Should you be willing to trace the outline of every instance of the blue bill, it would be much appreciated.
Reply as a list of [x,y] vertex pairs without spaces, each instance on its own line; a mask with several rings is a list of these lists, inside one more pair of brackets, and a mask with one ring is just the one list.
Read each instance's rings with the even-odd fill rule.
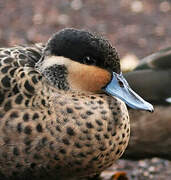
[[122,73],[120,74],[116,74],[118,73],[113,72],[113,77],[111,81],[104,89],[104,91],[110,95],[120,98],[123,101],[130,107],[136,109],[146,110],[152,112],[154,111],[153,106],[142,98],[131,89],[128,83],[124,77],[123,77]]

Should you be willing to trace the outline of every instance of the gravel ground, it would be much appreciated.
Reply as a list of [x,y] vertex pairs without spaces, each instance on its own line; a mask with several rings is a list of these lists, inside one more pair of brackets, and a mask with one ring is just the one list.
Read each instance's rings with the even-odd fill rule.
[[72,0],[68,1],[60,0],[42,0],[44,1],[36,0],[0,0],[0,46],[10,46],[16,44],[25,44],[43,41],[44,42],[49,38],[51,34],[62,28],[67,27],[83,28],[103,34],[116,46],[120,53],[121,57],[129,53],[132,53],[139,57],[143,57],[162,48],[169,46],[171,41],[171,1],[155,0],[145,0],[141,1],[135,0],[93,0]]
[[[11,46],[17,44],[29,44],[37,42],[46,42],[50,35],[60,29],[66,27],[71,27],[88,29],[94,32],[100,33],[107,37],[117,48],[122,58],[128,54],[135,54],[139,59],[162,48],[168,47],[171,43],[171,0],[164,1],[162,0],[114,0],[72,0],[68,1],[62,0],[12,0],[0,0],[0,47],[7,46]],[[112,167],[102,174],[103,179],[108,179],[115,171],[120,170],[126,171],[130,179],[141,180],[146,180],[150,179],[159,180],[167,180],[171,179],[171,162],[162,159],[152,158],[154,159],[136,161],[124,160],[120,160]]]
[[102,173],[102,175],[101,175],[103,180],[109,180],[111,177],[115,172],[124,171],[127,173],[127,178],[128,176],[129,180],[170,180],[171,178],[171,162],[163,159],[155,158],[151,158],[153,159],[148,159],[136,161],[124,160],[119,160],[111,167],[107,170]]

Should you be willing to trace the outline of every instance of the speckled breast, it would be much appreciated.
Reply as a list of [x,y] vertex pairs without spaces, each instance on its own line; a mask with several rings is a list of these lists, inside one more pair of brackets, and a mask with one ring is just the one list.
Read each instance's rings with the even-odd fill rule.
[[55,106],[56,118],[56,123],[52,128],[53,121],[48,123],[49,130],[52,136],[56,138],[57,145],[56,146],[56,153],[58,157],[58,160],[56,168],[59,168],[59,173],[77,176],[83,176],[98,173],[102,171],[113,164],[115,160],[119,158],[122,154],[127,146],[130,134],[130,129],[129,118],[126,106],[121,100],[110,97],[106,95],[87,95],[83,94],[79,95],[72,94],[68,95],[57,96],[54,102]]
[[[27,113],[27,120],[23,119],[22,125],[19,128],[20,117],[14,120],[11,120],[8,129],[3,128],[1,132],[4,136],[1,142],[0,153],[0,169],[4,180],[5,176],[21,178],[25,177],[42,178],[51,177],[51,179],[66,176],[87,176],[99,173],[114,163],[114,161],[120,157],[124,151],[128,143],[130,131],[129,119],[127,109],[124,103],[120,100],[104,95],[67,94],[63,93],[58,95],[56,94],[50,98],[49,102],[52,103],[47,113],[44,111],[38,112],[33,108],[31,112],[26,110],[21,111],[19,115],[24,118]],[[28,127],[28,124],[32,131],[31,131],[21,130],[25,127]],[[7,113],[4,119],[8,119],[12,114]]]

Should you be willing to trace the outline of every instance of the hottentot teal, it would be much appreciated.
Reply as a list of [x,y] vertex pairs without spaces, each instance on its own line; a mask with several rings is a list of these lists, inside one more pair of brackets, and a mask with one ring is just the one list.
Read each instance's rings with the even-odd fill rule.
[[63,179],[66,177],[82,177],[91,176],[99,173],[114,163],[123,153],[128,143],[130,132],[129,116],[124,101],[130,106],[134,108],[152,111],[153,107],[133,92],[120,72],[120,64],[118,55],[116,51],[108,41],[101,37],[84,30],[69,29],[65,29],[52,36],[45,46],[39,44],[31,46],[18,46],[10,48],[1,48],[0,51],[0,153],[0,175],[1,179],[9,178],[18,179],[40,179],[53,178]]

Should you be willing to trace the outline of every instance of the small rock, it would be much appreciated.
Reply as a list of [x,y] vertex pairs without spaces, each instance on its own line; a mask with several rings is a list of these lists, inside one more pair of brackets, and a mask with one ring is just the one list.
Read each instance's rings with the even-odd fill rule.
[[147,167],[147,163],[146,162],[142,160],[141,162],[141,159],[138,163],[139,167],[140,167],[146,168]]
[[143,3],[140,1],[133,1],[131,5],[131,8],[132,12],[139,13],[143,11]]
[[143,175],[147,177],[149,177],[149,172],[148,171],[144,171]]
[[62,25],[67,25],[69,22],[69,16],[64,14],[62,14],[58,16],[58,23]]
[[151,161],[153,163],[159,163],[160,159],[158,158],[152,158]]
[[35,24],[39,25],[43,23],[43,18],[42,14],[38,14],[40,13],[36,14],[33,16],[33,20],[34,24]]
[[154,166],[150,166],[148,170],[149,170],[150,173],[152,173],[156,171],[156,168]]
[[132,70],[138,65],[139,61],[137,57],[133,54],[128,54],[122,58],[121,61],[121,68],[123,72],[131,71]]
[[171,9],[170,4],[168,1],[163,1],[165,2],[161,2],[159,7],[160,11],[165,13],[166,12],[167,12]]
[[80,10],[82,8],[83,4],[81,0],[73,0],[71,3],[71,8],[75,10]]

